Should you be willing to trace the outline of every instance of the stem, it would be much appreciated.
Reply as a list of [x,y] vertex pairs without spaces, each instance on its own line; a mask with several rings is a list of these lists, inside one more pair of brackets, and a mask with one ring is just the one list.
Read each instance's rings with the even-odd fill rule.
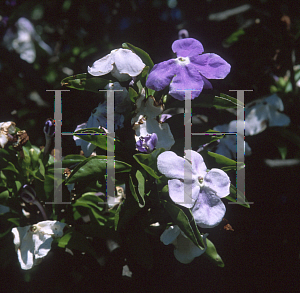
[[47,220],[48,219],[45,211],[43,207],[38,200],[34,200],[33,203],[34,204],[38,207],[42,215],[44,220]]
[[51,138],[49,139],[48,137],[46,140],[46,145],[45,145],[43,157],[45,158],[48,154],[49,156],[51,143]]

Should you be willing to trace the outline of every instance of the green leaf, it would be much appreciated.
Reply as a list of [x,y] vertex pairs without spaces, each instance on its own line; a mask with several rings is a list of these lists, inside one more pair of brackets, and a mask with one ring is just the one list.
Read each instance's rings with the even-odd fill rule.
[[5,213],[0,215],[0,238],[3,237],[9,233],[10,233],[13,227],[20,226],[20,219],[18,218],[16,218],[16,214],[10,211],[10,212]]
[[218,266],[220,267],[224,267],[225,265],[220,256],[217,252],[217,251],[214,245],[210,240],[206,238],[207,248],[204,254],[204,256],[208,257],[209,261],[210,260]]
[[[88,158],[76,166],[66,181],[66,184],[72,184],[70,183],[80,182],[93,179],[99,178],[99,176],[103,176],[106,175],[107,157],[105,156],[96,156]],[[130,172],[131,168],[131,166],[127,163],[115,160],[115,173]]]
[[153,177],[157,179],[158,179],[162,177],[158,175],[159,173],[157,167],[157,159],[158,155],[165,151],[163,148],[159,148],[149,154],[137,154],[133,156],[136,161]]
[[140,195],[144,200],[145,190],[145,179],[141,171],[137,170],[136,174],[136,178],[138,182],[138,190]]
[[16,168],[12,162],[8,161],[6,161],[3,157],[2,160],[0,162],[0,169],[3,170],[9,170],[17,174],[19,174],[19,172]]
[[99,93],[99,90],[102,90],[109,83],[113,81],[105,79],[98,77],[96,77],[86,73],[82,73],[84,74],[79,74],[67,77],[62,80],[61,83],[62,86],[65,86],[79,90],[84,90]]
[[241,36],[245,34],[245,33],[244,29],[240,29],[236,31],[229,36],[223,43],[225,47],[229,47],[234,43],[238,41]]
[[109,136],[106,135],[104,130],[103,129],[95,128],[84,128],[86,129],[81,129],[74,132],[74,135],[78,137],[83,140],[93,144],[100,148],[104,150],[107,150],[107,139],[109,139],[110,145],[113,145],[114,143],[113,139]]
[[71,228],[67,230],[67,231],[58,241],[58,246],[62,248],[68,248],[72,250],[73,249],[91,254],[93,257],[97,258],[97,255],[94,249],[91,244],[84,235],[79,232],[75,231],[75,228]]
[[[221,92],[220,96],[215,96],[211,94],[205,94],[201,93],[199,96],[194,99],[193,99],[191,104],[192,108],[197,107],[206,108],[210,108],[214,107],[218,109],[236,108],[240,108],[244,107],[244,104],[243,104],[238,100],[232,97],[222,93]],[[184,108],[185,102],[183,101],[176,101],[176,102],[169,103],[167,108],[181,107]]]
[[237,162],[226,157],[222,155],[207,151],[206,152],[205,150],[200,152],[207,166],[209,166],[211,170],[211,168],[218,168],[224,170],[224,171],[229,170],[238,170],[244,168],[244,163],[240,162]]
[[161,200],[161,204],[162,203],[164,207],[170,215],[174,223],[175,224],[179,226],[179,227],[190,240],[198,247],[203,250],[204,249],[204,245],[203,240],[201,236],[195,223],[193,223],[194,229],[193,228],[189,222],[193,220],[194,220],[192,215],[189,209],[185,208],[185,210],[188,214],[191,220],[188,217],[184,211],[176,205],[172,203],[165,200]]
[[215,96],[213,104],[214,107],[218,109],[237,108],[243,108],[244,106],[244,104],[240,101],[228,95],[221,93],[220,96],[221,97]]
[[241,205],[242,206],[249,208],[250,208],[250,204],[249,206],[248,202],[245,196],[246,195],[243,195],[241,191],[239,191],[232,183],[230,186],[230,194],[226,197],[225,197],[226,199]]
[[34,148],[30,148],[29,150],[29,154],[31,158],[31,162],[32,170],[34,170],[38,169],[39,165],[38,160],[39,160],[39,156],[35,149]]
[[[140,208],[144,207],[145,203],[144,197],[144,193],[140,193],[140,189],[138,194],[136,191],[136,185],[140,184],[138,183],[135,184],[133,179],[130,173],[129,175],[129,187],[132,194],[135,199],[138,203]],[[136,177],[138,177],[142,176],[141,172],[137,170],[136,175]],[[140,180],[142,180],[141,177]]]
[[4,191],[0,191],[0,204],[4,204],[6,201],[8,197],[9,199],[9,191],[7,190],[2,190]]
[[68,155],[66,156],[65,156],[62,162],[62,167],[66,168],[72,166],[72,165],[80,163],[86,159],[84,156],[80,155]]
[[106,204],[103,199],[99,196],[94,195],[97,193],[93,192],[94,193],[90,192],[83,195],[83,196],[76,200],[76,201],[73,205],[80,214],[82,213],[82,209],[78,208],[81,207],[86,208],[85,213],[90,215],[89,216],[91,217],[91,221],[100,225],[103,226],[107,220],[104,214],[104,210],[106,206]]
[[126,199],[119,206],[116,212],[115,219],[115,230],[119,230],[123,228],[141,209],[136,200],[133,196],[127,196],[126,194]]
[[154,64],[150,57],[148,53],[147,53],[143,50],[130,44],[131,43],[123,43],[122,46],[125,49],[129,49],[138,55],[146,65],[150,67],[150,71],[154,65]]
[[130,86],[128,91],[129,93],[129,97],[133,103],[136,103],[136,101],[139,96],[137,92],[131,87]]

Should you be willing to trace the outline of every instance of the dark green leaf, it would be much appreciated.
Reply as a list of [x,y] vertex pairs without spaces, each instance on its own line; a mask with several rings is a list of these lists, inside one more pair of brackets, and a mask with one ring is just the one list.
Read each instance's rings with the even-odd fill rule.
[[67,77],[62,80],[61,83],[62,86],[65,86],[79,90],[84,90],[99,93],[99,90],[103,90],[106,85],[111,82],[113,81],[105,79],[99,77],[93,76],[87,73],[82,73],[84,74],[79,74]]
[[111,137],[106,135],[104,130],[103,129],[95,128],[87,128],[85,129],[81,129],[74,132],[74,135],[80,138],[81,139],[91,143],[104,150],[107,150],[107,139],[111,140],[110,141],[110,145],[112,145],[115,143],[114,142]]
[[91,254],[92,256],[96,258],[97,256],[95,251],[91,244],[84,235],[83,235],[79,232],[75,231],[75,228],[71,228],[67,230],[67,232],[58,241],[58,246],[62,248],[68,248],[72,250],[73,249]]
[[194,229],[193,228],[190,223],[193,219],[193,217],[190,211],[190,210],[185,208],[185,210],[188,214],[190,218],[190,220],[184,211],[176,205],[172,203],[162,199],[161,203],[162,203],[164,207],[170,215],[174,223],[175,224],[179,226],[179,227],[184,233],[195,245],[201,249],[203,249],[204,245],[203,240],[195,224],[196,223],[193,223]]
[[[214,107],[218,109],[236,108],[240,108],[245,106],[240,101],[232,97],[222,93],[221,92],[220,96],[215,96],[211,94],[200,94],[197,98],[193,99],[191,104],[192,108],[197,107],[211,108]],[[172,107],[171,108],[177,107],[182,108],[184,108],[185,102],[183,101],[177,101],[170,104],[166,108]]]
[[145,64],[150,67],[150,71],[154,65],[154,64],[150,57],[148,53],[147,53],[143,50],[130,44],[131,43],[123,43],[122,46],[125,49],[129,49],[138,55]]
[[157,175],[159,174],[157,167],[157,159],[158,155],[165,151],[164,150],[163,148],[159,148],[149,154],[137,154],[133,156],[136,161],[153,177],[157,179],[158,179],[162,176]]
[[240,29],[236,31],[229,36],[223,43],[223,44],[226,48],[229,47],[234,43],[238,41],[241,36],[245,34],[245,33],[244,29]]
[[128,93],[129,91],[129,97],[133,103],[136,103],[136,101],[139,95],[138,94],[132,87],[129,87]]
[[[93,157],[87,158],[87,159],[76,166],[69,177],[67,178],[66,183],[67,184],[84,181],[93,179],[106,175],[107,157],[105,156],[95,156]],[[115,160],[115,173],[128,172],[131,170],[131,166],[127,163]]]
[[220,267],[224,267],[225,265],[220,256],[217,252],[217,251],[214,245],[210,240],[206,238],[207,248],[204,254],[204,256],[208,257],[209,261],[210,260],[218,266]]
[[248,208],[250,208],[250,205],[249,205],[247,200],[244,194],[240,191],[232,184],[230,186],[230,194],[226,197],[225,198],[233,202],[237,202],[236,203]]

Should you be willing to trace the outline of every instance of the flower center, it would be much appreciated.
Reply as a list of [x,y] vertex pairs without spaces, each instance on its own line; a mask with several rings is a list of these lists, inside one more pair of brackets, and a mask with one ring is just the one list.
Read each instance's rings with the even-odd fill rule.
[[198,180],[201,186],[203,184],[204,178],[200,176],[199,175]]
[[185,66],[189,64],[190,62],[189,57],[180,57],[176,59],[175,59],[177,63],[178,64],[182,66]]

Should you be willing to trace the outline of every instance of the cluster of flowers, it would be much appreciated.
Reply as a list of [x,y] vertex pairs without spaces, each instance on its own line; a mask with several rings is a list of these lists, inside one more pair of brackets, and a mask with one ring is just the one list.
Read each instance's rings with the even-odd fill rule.
[[[201,155],[193,150],[186,150],[184,158],[178,156],[170,150],[175,142],[169,126],[165,121],[171,116],[163,114],[163,105],[156,102],[152,96],[146,97],[146,89],[142,88],[136,101],[135,110],[131,121],[131,125],[135,132],[136,150],[143,153],[150,153],[156,148],[162,148],[166,150],[157,157],[157,169],[168,178],[169,196],[173,202],[190,210],[198,226],[204,228],[212,228],[220,223],[225,213],[226,209],[221,199],[229,194],[230,188],[230,179],[224,171],[215,168],[208,170]],[[204,88],[212,89],[212,85],[207,79],[221,79],[226,77],[230,70],[230,65],[218,55],[212,53],[208,54],[202,54],[204,50],[200,42],[192,38],[176,40],[172,46],[173,52],[177,54],[177,58],[156,64],[149,73],[146,83],[146,88],[160,91],[169,86],[169,95],[181,101],[185,99],[184,90],[193,90],[192,99],[198,96]],[[131,85],[135,83],[136,78],[146,66],[140,57],[128,49],[116,49],[106,56],[98,60],[88,69],[88,73],[94,76],[102,76],[109,73],[116,78],[119,82],[108,83],[105,89],[115,89],[115,105],[114,122],[116,130],[124,127],[124,113],[131,110],[128,90],[119,83],[131,80]],[[28,269],[37,264],[48,252],[53,237],[62,237],[65,224],[52,221],[45,221],[30,226],[13,228],[14,241],[22,269]],[[201,249],[192,242],[176,224],[166,229],[161,235],[160,239],[166,245],[173,243],[175,247],[174,254],[177,260],[183,263],[190,263],[193,259],[206,251],[206,235],[202,235],[205,246]],[[87,122],[77,126],[76,130],[94,127],[104,129],[107,133],[107,100],[92,111],[91,115]],[[85,156],[89,157],[95,149],[95,145],[74,136],[75,143],[81,146]],[[2,148],[6,143],[5,139],[11,130],[6,126],[1,131]],[[54,124],[49,122],[45,127],[45,133]]]

